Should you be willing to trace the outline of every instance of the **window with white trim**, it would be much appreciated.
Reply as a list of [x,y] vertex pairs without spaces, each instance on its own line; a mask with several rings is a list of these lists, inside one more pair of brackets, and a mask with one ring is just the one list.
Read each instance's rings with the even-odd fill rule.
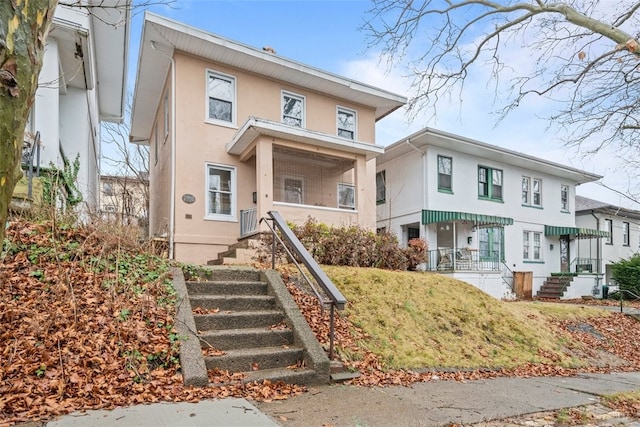
[[283,186],[284,202],[289,203],[300,204],[304,204],[304,178],[296,176],[283,176]]
[[337,107],[337,136],[353,140],[357,139],[356,138],[356,112],[342,107]]
[[235,124],[236,84],[235,77],[208,70],[207,73],[207,120],[221,122]]
[[567,185],[561,185],[560,196],[561,194],[561,210],[565,212],[569,212],[569,186]]
[[522,176],[522,204],[525,205],[529,205],[530,203],[530,178],[526,176]]
[[451,192],[452,190],[452,158],[450,157],[438,155],[437,157],[438,167],[438,191]]
[[604,222],[604,228],[609,234],[610,235],[606,238],[605,243],[611,245],[613,244],[613,221],[610,219],[605,219]]
[[523,231],[523,260],[528,261],[542,261],[542,233],[540,232],[527,231]]
[[376,204],[382,204],[386,203],[386,174],[385,170],[376,173]]
[[623,227],[623,245],[625,246],[629,246],[630,244],[630,226],[629,222],[624,222],[622,223]]
[[538,178],[533,178],[526,176],[522,176],[522,204],[526,206],[542,207],[542,180]]
[[502,170],[482,166],[478,166],[478,194],[481,198],[485,198],[493,200],[502,200],[503,174]]
[[207,188],[206,199],[206,216],[208,219],[229,220],[235,220],[236,192],[236,167],[213,164],[206,164],[206,171]]
[[284,91],[282,93],[282,122],[291,126],[305,128],[305,97]]

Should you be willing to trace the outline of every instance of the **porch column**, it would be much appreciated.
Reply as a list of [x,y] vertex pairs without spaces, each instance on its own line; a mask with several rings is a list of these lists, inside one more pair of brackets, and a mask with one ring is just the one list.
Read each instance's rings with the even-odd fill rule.
[[[273,139],[259,138],[256,144],[256,168],[257,216],[259,218],[265,217],[268,211],[273,210]],[[259,227],[259,231],[268,231],[268,229],[263,223]]]
[[356,201],[356,207],[358,214],[358,225],[364,228],[375,231],[376,225],[376,192],[375,176],[376,170],[375,163],[375,159],[367,161],[364,156],[357,156],[355,163],[355,182],[357,190]]

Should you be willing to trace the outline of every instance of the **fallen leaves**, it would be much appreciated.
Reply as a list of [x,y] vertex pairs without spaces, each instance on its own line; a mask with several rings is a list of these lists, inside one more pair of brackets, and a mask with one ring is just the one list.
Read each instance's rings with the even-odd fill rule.
[[60,227],[50,223],[32,223],[17,221],[11,223],[6,234],[7,244],[0,260],[0,325],[0,425],[10,425],[21,422],[44,420],[76,410],[107,409],[139,403],[166,401],[196,401],[200,399],[233,396],[251,399],[279,399],[305,392],[304,387],[275,383],[243,384],[243,375],[210,372],[211,386],[198,389],[184,386],[178,360],[180,339],[173,328],[175,292],[167,279],[167,262],[147,252],[135,239],[136,234],[126,230]]

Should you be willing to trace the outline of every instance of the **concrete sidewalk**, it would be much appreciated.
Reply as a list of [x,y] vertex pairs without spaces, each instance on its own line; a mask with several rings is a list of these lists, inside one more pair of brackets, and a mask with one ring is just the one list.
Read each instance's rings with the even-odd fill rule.
[[584,374],[574,377],[504,378],[463,382],[445,381],[433,381],[415,384],[409,387],[367,388],[338,385],[316,388],[309,393],[280,402],[256,403],[259,409],[284,426],[317,426],[330,425],[335,427],[346,426],[445,426],[451,423],[467,425],[526,414],[592,404],[599,401],[599,396],[613,393],[640,389],[640,372],[605,374]]
[[[162,427],[167,426],[292,426],[316,427],[327,426],[445,426],[451,423],[467,425],[493,420],[596,403],[601,395],[640,389],[640,372],[604,374],[584,374],[574,377],[506,378],[461,382],[436,380],[405,387],[368,388],[343,385],[329,385],[312,388],[308,393],[282,401],[251,403],[244,399],[232,398],[191,403],[166,403],[134,406],[110,411],[102,410],[70,414],[46,423],[47,427],[114,426]],[[640,425],[640,422],[622,425]]]

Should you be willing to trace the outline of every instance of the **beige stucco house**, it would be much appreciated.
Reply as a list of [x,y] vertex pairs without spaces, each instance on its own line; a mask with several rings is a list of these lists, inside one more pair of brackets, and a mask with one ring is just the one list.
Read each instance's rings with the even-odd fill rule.
[[131,128],[131,142],[150,145],[150,192],[149,227],[151,237],[167,236],[170,257],[182,261],[201,263],[213,259],[231,243],[264,227],[258,220],[272,210],[277,210],[290,222],[303,222],[309,217],[334,225],[356,225],[376,229],[375,158],[385,150],[375,143],[375,123],[403,105],[405,97],[281,57],[271,48],[253,48],[148,12],[144,20],[138,64]]

